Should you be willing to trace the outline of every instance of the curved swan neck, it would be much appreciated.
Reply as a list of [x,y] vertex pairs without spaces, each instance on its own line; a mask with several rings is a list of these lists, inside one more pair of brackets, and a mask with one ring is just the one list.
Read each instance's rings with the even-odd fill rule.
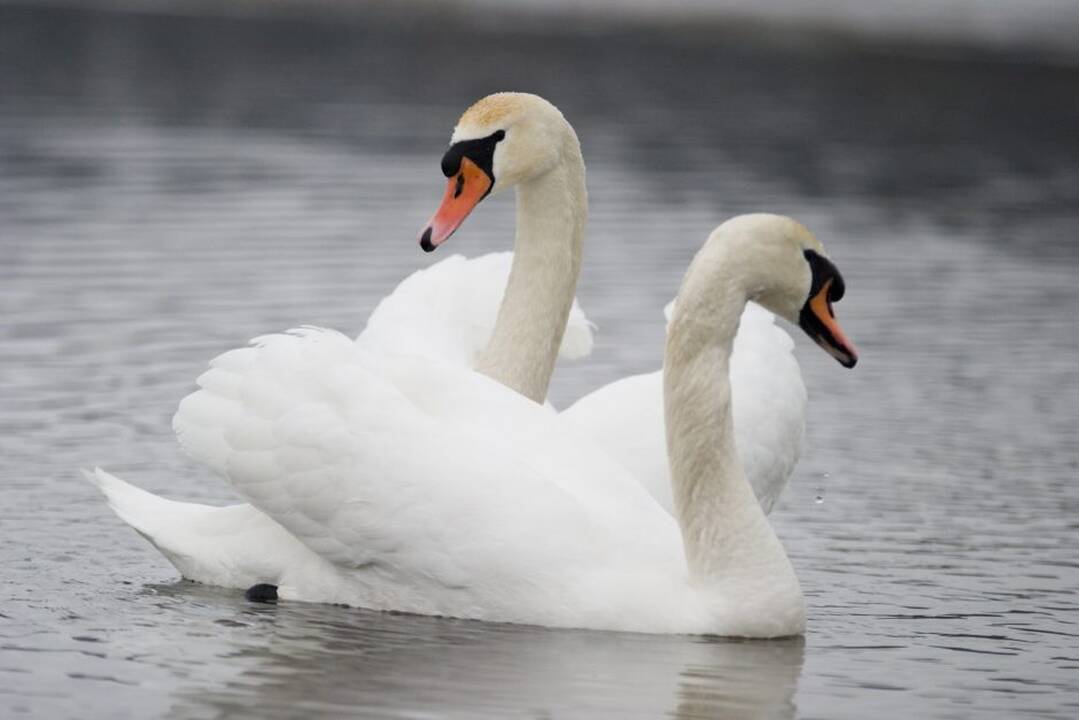
[[562,161],[549,171],[517,186],[517,232],[514,256],[507,286],[490,341],[478,358],[476,369],[521,394],[539,403],[544,402],[572,304],[579,274],[587,213],[584,164],[576,137],[570,129],[561,152]]
[[713,235],[691,264],[679,293],[668,333],[664,366],[664,397],[668,452],[676,515],[682,531],[686,559],[691,578],[698,582],[717,579],[771,577],[781,573],[793,579],[793,571],[746,478],[736,450],[733,431],[729,361],[740,318],[749,295],[748,288],[755,287],[754,266],[745,255],[753,249],[748,244],[725,242]]

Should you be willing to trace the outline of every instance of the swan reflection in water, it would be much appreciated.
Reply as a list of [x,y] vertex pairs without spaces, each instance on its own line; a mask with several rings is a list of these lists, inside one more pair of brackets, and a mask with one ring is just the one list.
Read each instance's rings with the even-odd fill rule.
[[359,609],[304,604],[258,605],[244,603],[226,591],[183,583],[151,588],[158,596],[171,596],[191,611],[192,595],[206,596],[203,610],[233,615],[229,620],[218,619],[213,655],[202,660],[214,666],[201,682],[177,692],[169,717],[189,717],[204,709],[214,716],[272,718],[359,715],[493,717],[790,718],[795,716],[794,696],[804,662],[804,638],[764,641],[734,641],[698,636],[670,636],[548,629],[373,612]]

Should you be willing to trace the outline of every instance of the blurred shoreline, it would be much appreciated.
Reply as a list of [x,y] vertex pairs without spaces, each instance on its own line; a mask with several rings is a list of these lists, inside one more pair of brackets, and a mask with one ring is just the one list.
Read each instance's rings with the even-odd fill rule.
[[190,16],[299,17],[309,21],[361,21],[372,18],[391,25],[453,19],[456,25],[472,25],[486,29],[511,28],[516,34],[552,32],[600,36],[615,30],[648,28],[660,35],[678,35],[697,42],[738,41],[822,51],[853,48],[874,53],[943,59],[1079,65],[1079,3],[1066,0],[937,0],[815,0],[669,0],[661,4],[640,0],[369,0],[0,0],[0,7],[37,8]]

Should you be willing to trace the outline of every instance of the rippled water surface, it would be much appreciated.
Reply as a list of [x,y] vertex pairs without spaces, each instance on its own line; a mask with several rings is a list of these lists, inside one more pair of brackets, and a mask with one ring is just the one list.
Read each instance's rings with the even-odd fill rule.
[[[1075,380],[1079,348],[1079,71],[1004,62],[905,58],[835,47],[754,45],[720,32],[575,29],[570,35],[491,25],[482,17],[203,18],[0,8],[0,526],[0,710],[4,717],[378,717],[1071,718],[1079,715],[1079,384]],[[864,356],[856,371],[846,372],[799,336],[796,343],[812,397],[807,451],[773,519],[809,596],[809,629],[805,640],[759,643],[506,627],[301,604],[252,605],[236,593],[184,583],[158,554],[112,514],[76,469],[96,464],[169,496],[221,503],[235,499],[227,487],[183,458],[170,431],[170,415],[210,357],[261,333],[309,323],[358,332],[375,302],[409,271],[441,259],[419,253],[414,236],[441,194],[438,160],[457,115],[471,99],[505,88],[534,90],[554,99],[579,131],[588,165],[592,212],[580,298],[601,332],[592,358],[559,367],[551,395],[559,406],[619,375],[659,367],[665,303],[707,232],[727,215],[761,209],[793,214],[815,230],[845,273],[849,292],[838,310]],[[496,196],[479,209],[448,247],[469,255],[510,246],[513,199]]]

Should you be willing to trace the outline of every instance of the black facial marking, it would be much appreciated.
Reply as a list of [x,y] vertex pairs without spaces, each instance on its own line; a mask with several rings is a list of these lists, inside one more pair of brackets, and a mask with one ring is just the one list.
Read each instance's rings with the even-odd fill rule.
[[459,197],[464,189],[464,176],[460,173],[457,178],[456,183],[454,197],[455,199]]
[[815,297],[820,290],[829,279],[833,281],[828,293],[828,301],[837,303],[843,296],[845,292],[845,285],[842,275],[830,260],[811,249],[805,249],[804,254],[812,273],[812,282],[808,299]]
[[420,245],[423,250],[424,251],[429,253],[436,249],[436,246],[431,243],[432,230],[431,227],[427,227],[423,233],[420,241]]
[[799,326],[817,343],[840,353],[843,357],[837,359],[847,368],[853,367],[857,359],[848,355],[846,350],[842,348],[830,330],[817,316],[812,310],[810,304],[828,281],[832,281],[828,291],[827,308],[829,313],[833,318],[832,303],[841,299],[845,292],[845,285],[841,274],[832,262],[811,249],[806,249],[803,254],[810,266],[812,275],[810,292],[801,310],[799,318]]
[[245,591],[245,598],[249,601],[263,603],[275,603],[278,599],[277,586],[272,584],[261,583],[252,586]]
[[486,173],[493,183],[494,179],[492,164],[495,148],[498,142],[505,138],[505,130],[499,130],[487,137],[457,142],[450,146],[441,161],[441,169],[446,178],[452,177],[459,172],[462,158],[467,157]]

